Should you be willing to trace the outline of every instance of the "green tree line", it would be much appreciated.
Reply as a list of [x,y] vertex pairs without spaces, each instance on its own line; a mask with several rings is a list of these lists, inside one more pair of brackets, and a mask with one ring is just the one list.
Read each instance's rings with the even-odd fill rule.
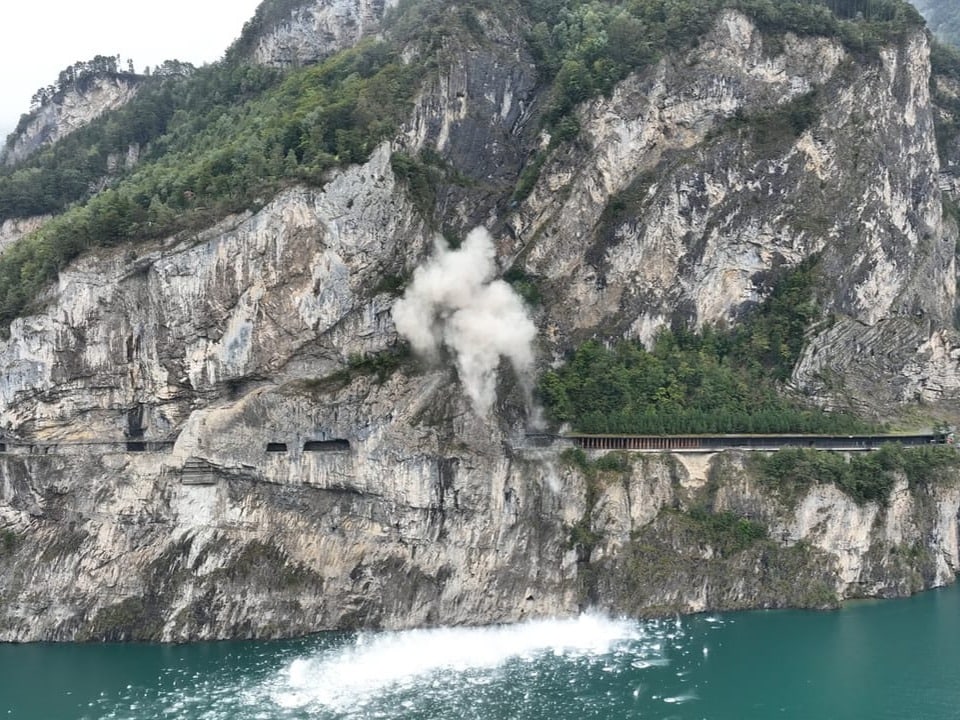
[[[473,42],[485,42],[477,12],[509,13],[517,7],[483,0],[461,9],[437,0],[403,0],[388,14],[384,41],[366,41],[315,66],[283,72],[246,63],[245,54],[257,37],[303,3],[298,0],[277,0],[263,5],[225,61],[193,71],[175,62],[184,72],[157,72],[147,78],[135,99],[14,167],[0,169],[0,219],[62,213],[59,217],[0,257],[0,329],[25,311],[34,296],[72,259],[88,248],[156,237],[208,225],[227,213],[251,208],[291,182],[323,183],[330,167],[360,161],[407,116],[418,85],[454,32]],[[516,0],[529,19],[528,39],[545,87],[544,122],[552,129],[552,147],[575,138],[579,131],[571,110],[576,104],[596,94],[610,91],[619,79],[670,50],[694,45],[722,7],[737,7],[752,16],[765,31],[835,34],[854,44],[868,37],[890,37],[916,22],[901,0],[876,0],[847,6],[802,0],[704,0]],[[111,157],[124,157],[131,144],[142,149],[137,167],[106,171]],[[533,187],[543,156],[532,158],[517,191]],[[415,60],[402,62],[401,53],[412,46],[420,48]],[[85,73],[86,65],[70,72]],[[853,19],[844,19],[857,6]]]
[[875,452],[854,454],[847,458],[843,454],[796,448],[786,449],[767,455],[758,455],[752,460],[759,467],[761,480],[776,487],[788,497],[796,497],[813,485],[830,483],[834,484],[859,503],[872,502],[887,503],[898,475],[907,479],[909,488],[925,487],[934,483],[948,470],[960,467],[960,455],[955,447],[944,445],[910,448],[889,442]]
[[[68,262],[87,249],[164,236],[205,227],[227,213],[245,210],[290,182],[322,182],[326,171],[337,165],[362,161],[380,140],[391,133],[408,110],[419,73],[417,66],[400,62],[395,52],[384,43],[368,42],[323,63],[276,78],[271,70],[247,66],[217,66],[199,71],[184,82],[163,79],[148,97],[162,105],[155,114],[140,100],[88,129],[85,136],[106,136],[116,127],[122,128],[120,146],[140,129],[153,138],[147,157],[119,183],[74,206],[0,256],[0,326],[8,326]],[[71,144],[57,143],[39,159],[0,180],[0,217],[18,212],[51,212],[85,190],[94,170],[83,164],[72,173],[54,157],[74,148]],[[69,157],[80,159],[84,153],[76,152]]]
[[644,434],[711,433],[858,432],[873,429],[852,416],[806,408],[782,395],[778,383],[788,378],[802,348],[804,332],[818,312],[812,295],[816,279],[816,263],[809,260],[785,276],[775,287],[770,297],[737,329],[722,331],[709,326],[697,333],[681,329],[661,331],[650,351],[636,341],[624,341],[608,346],[594,339],[579,346],[561,367],[542,374],[537,390],[553,423],[569,423],[575,431],[591,433],[631,433]]

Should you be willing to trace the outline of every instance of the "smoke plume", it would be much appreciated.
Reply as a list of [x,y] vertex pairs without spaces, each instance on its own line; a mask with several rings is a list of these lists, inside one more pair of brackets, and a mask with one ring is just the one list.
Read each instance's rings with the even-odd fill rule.
[[532,344],[537,331],[521,299],[506,282],[493,279],[496,271],[494,242],[486,229],[479,227],[470,232],[459,249],[454,250],[438,239],[434,257],[414,272],[413,278],[404,295],[393,307],[393,318],[398,332],[409,341],[415,352],[435,358],[443,345],[453,352],[462,383],[477,412],[486,416],[495,400],[496,372],[501,357],[507,358],[522,381],[529,386],[534,358]]

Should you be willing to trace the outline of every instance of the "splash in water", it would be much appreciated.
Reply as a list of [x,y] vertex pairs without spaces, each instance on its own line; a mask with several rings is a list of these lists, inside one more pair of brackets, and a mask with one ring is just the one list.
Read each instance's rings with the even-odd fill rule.
[[[133,687],[120,701],[106,699],[92,707],[91,719],[136,720],[150,716],[180,720],[282,720],[289,719],[344,720],[393,719],[508,720],[608,718],[646,701],[670,707],[694,700],[695,693],[654,694],[641,679],[654,672],[668,672],[668,653],[676,653],[686,642],[684,629],[674,619],[644,623],[586,614],[574,619],[532,621],[515,625],[480,628],[449,628],[317,637],[285,651],[286,660],[279,660],[276,647],[261,644],[262,658],[241,673],[229,671],[173,675],[165,690],[150,697]],[[679,691],[686,683],[682,678],[672,682]]]

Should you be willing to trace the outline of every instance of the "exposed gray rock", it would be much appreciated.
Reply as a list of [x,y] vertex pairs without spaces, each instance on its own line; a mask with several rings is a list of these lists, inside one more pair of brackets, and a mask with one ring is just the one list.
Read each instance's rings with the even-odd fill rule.
[[50,219],[50,216],[37,216],[29,218],[11,218],[0,223],[0,253],[23,237],[38,229],[43,224]]
[[82,87],[73,86],[56,95],[54,99],[38,108],[32,115],[31,120],[19,134],[15,136],[12,143],[0,149],[0,160],[7,165],[16,164],[41,148],[51,144],[89,123],[107,111],[124,105],[135,95],[141,84],[141,79],[136,76],[118,75],[89,78]]
[[[461,233],[483,222],[494,228],[500,223],[501,207],[510,196],[525,162],[528,149],[536,140],[535,112],[541,91],[535,65],[517,28],[505,28],[499,18],[492,13],[479,12],[476,19],[483,29],[483,38],[456,36],[446,38],[435,70],[425,79],[411,117],[404,127],[399,148],[413,154],[426,149],[436,151],[456,172],[456,176],[438,186],[434,210],[450,231]],[[411,47],[411,55],[421,50]]]
[[[728,325],[769,294],[772,279],[809,256],[819,254],[823,277],[820,301],[825,311],[867,328],[897,318],[918,321],[952,347],[959,343],[950,333],[956,297],[955,224],[943,221],[940,174],[929,91],[928,43],[923,32],[882,50],[877,61],[856,61],[834,40],[787,36],[774,55],[764,49],[764,38],[742,14],[728,10],[706,40],[682,58],[668,58],[649,71],[629,77],[609,98],[601,98],[581,109],[584,145],[553,153],[530,197],[508,220],[517,240],[514,247],[527,271],[545,279],[549,291],[545,309],[555,351],[598,331],[651,341],[659,329],[674,322]],[[860,385],[857,396],[890,412],[905,396],[890,404],[881,388],[907,372],[905,365],[887,364],[882,375],[861,373],[846,386]],[[924,385],[924,397],[956,399],[953,381]],[[809,126],[791,132],[792,114],[808,99],[813,111]],[[923,369],[923,357],[910,357],[911,373],[941,375],[942,369]],[[840,337],[812,338],[811,348],[835,347]],[[797,384],[809,385],[804,363],[798,370]],[[853,356],[851,348],[829,353]]]
[[377,33],[385,11],[396,4],[396,0],[316,0],[292,9],[287,17],[277,23],[258,38],[252,53],[253,60],[258,63],[283,68],[310,64],[353,45],[362,38]]
[[[586,476],[549,450],[504,453],[498,431],[471,416],[468,407],[443,397],[446,379],[444,373],[398,374],[377,388],[359,377],[319,405],[293,388],[258,394],[235,407],[201,413],[174,451],[169,455],[131,453],[10,455],[0,458],[0,519],[6,536],[0,551],[0,640],[165,639],[286,636],[324,629],[513,621],[533,616],[573,613],[589,604],[612,611],[648,614],[764,606],[829,605],[843,597],[896,596],[951,582],[958,568],[956,522],[960,501],[957,477],[940,478],[935,489],[896,487],[889,505],[859,505],[831,486],[815,486],[789,506],[756,480],[741,455],[720,455],[707,462],[710,485],[670,456],[634,455],[624,471]],[[769,538],[732,549],[704,534],[685,511],[713,493],[714,510],[745,513],[769,529]],[[181,481],[183,453],[202,452],[212,475],[203,485]],[[303,437],[349,435],[349,451],[303,452]],[[578,544],[570,529],[585,519],[596,540],[589,550]],[[264,454],[265,440],[287,440],[288,452]],[[592,509],[586,502],[588,485],[594,486]],[[420,400],[397,408],[399,397]]]

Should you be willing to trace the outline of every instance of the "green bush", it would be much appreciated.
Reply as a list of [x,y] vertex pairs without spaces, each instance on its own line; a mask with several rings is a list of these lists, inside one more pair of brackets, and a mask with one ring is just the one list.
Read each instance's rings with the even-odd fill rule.
[[891,443],[882,446],[878,451],[854,454],[848,459],[838,453],[829,453],[806,449],[784,449],[766,456],[758,455],[754,459],[762,481],[782,492],[786,498],[796,498],[815,484],[834,484],[859,503],[874,502],[887,503],[897,475],[905,476],[911,489],[932,485],[938,478],[960,466],[960,455],[954,447],[944,445],[910,448]]
[[548,151],[541,150],[525,165],[521,173],[514,191],[512,200],[515,202],[521,202],[529,196],[535,186],[544,165],[549,155]]
[[[379,141],[390,134],[408,111],[418,80],[418,66],[401,62],[396,52],[383,43],[365,42],[316,66],[292,72],[280,82],[271,72],[248,67],[215,66],[178,81],[172,89],[164,82],[156,87],[171,90],[163,124],[140,165],[117,185],[72,208],[0,256],[0,328],[6,329],[67,263],[88,249],[202,229],[229,213],[243,211],[292,182],[322,182],[331,166],[363,161]],[[83,147],[60,143],[0,180],[0,217],[56,210],[77,198],[76,188],[68,183],[59,194],[25,189],[28,181],[40,189],[63,173],[72,178],[69,159],[84,153]],[[109,134],[111,125],[120,121],[115,113],[89,126],[85,138]],[[23,197],[37,194],[50,206],[16,206]],[[144,111],[140,95],[122,111],[133,117]],[[78,188],[89,186],[93,170],[78,176]]]
[[502,279],[509,284],[514,290],[530,307],[536,307],[542,303],[542,296],[538,282],[538,278],[525,272],[515,264],[504,274]]
[[626,473],[630,471],[630,466],[629,461],[623,453],[610,452],[612,453],[607,453],[596,460],[593,465],[596,470],[602,472],[607,472]]
[[432,215],[436,200],[437,171],[425,163],[404,153],[396,152],[391,157],[391,166],[394,173],[399,179],[407,185],[412,199],[415,205],[424,216],[428,217]]
[[729,512],[712,512],[702,508],[694,508],[684,515],[699,526],[699,536],[721,555],[727,557],[741,552],[756,542],[767,538],[768,532],[765,526],[750,519],[741,517]]
[[651,351],[636,342],[621,342],[609,347],[594,339],[579,346],[563,366],[542,374],[537,391],[553,423],[570,423],[576,431],[592,433],[680,434],[709,433],[860,432],[873,428],[848,415],[809,409],[781,396],[777,383],[788,378],[802,348],[805,329],[817,315],[813,292],[816,276],[815,262],[810,260],[783,277],[770,296],[741,327],[727,332],[708,327],[696,334],[682,329],[661,332]]

